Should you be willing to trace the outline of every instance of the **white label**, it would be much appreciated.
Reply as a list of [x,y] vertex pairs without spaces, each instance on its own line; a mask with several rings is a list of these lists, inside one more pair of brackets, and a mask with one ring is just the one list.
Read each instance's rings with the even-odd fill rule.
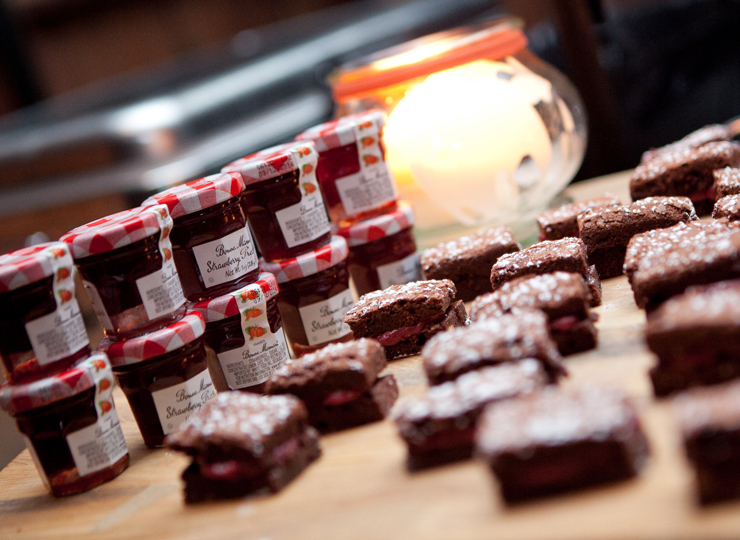
[[365,211],[371,210],[396,199],[394,185],[385,163],[382,162],[362,168],[360,172],[343,177],[335,182],[340,199],[347,215],[355,215]]
[[94,285],[87,281],[83,280],[82,282],[87,292],[92,304],[93,309],[101,325],[105,330],[112,331],[115,329],[108,315],[99,293]]
[[29,322],[24,325],[39,364],[44,365],[71,355],[89,344],[88,337],[76,298],[72,297],[66,300],[56,311]]
[[115,463],[128,453],[127,448],[118,418],[115,410],[111,410],[98,419],[96,423],[75,432],[67,436],[67,442],[80,476],[85,476],[106,468]]
[[224,352],[217,355],[229,387],[234,390],[259,384],[269,379],[271,375],[289,359],[289,355],[283,329],[279,329],[275,334],[271,333],[268,326],[266,332],[260,337],[245,336],[245,347]]
[[224,283],[232,281],[256,269],[258,265],[258,261],[251,233],[248,226],[242,230],[236,231],[220,239],[199,245],[191,248],[197,262],[205,287],[209,288]]
[[206,369],[188,381],[165,389],[153,392],[152,395],[162,428],[165,435],[173,432],[187,419],[202,408],[206,403],[216,395],[208,370]]
[[298,308],[308,341],[308,345],[317,345],[338,339],[350,333],[351,329],[343,320],[344,316],[354,304],[352,294],[349,288],[326,300]]
[[313,192],[304,196],[299,203],[275,212],[276,217],[280,226],[287,245],[290,248],[309,242],[324,235],[330,231],[330,225],[321,193],[317,189]]
[[403,284],[422,279],[419,257],[417,253],[412,254],[398,261],[384,265],[378,266],[376,270],[378,276],[381,290],[397,284]]
[[146,311],[148,319],[152,320],[173,312],[185,303],[185,299],[173,259],[165,260],[161,269],[147,276],[137,279],[136,283]]

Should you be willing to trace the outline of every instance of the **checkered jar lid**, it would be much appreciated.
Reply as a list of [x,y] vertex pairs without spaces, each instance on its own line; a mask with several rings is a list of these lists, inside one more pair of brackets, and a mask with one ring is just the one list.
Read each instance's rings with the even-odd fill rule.
[[264,294],[265,302],[277,296],[279,290],[277,281],[274,275],[263,271],[259,276],[257,281],[238,290],[230,293],[210,300],[206,300],[195,304],[192,309],[200,313],[207,323],[218,321],[231,317],[240,315],[240,310],[238,306],[239,301],[255,300],[260,294]]
[[105,338],[101,343],[98,348],[105,351],[110,359],[112,366],[117,367],[134,364],[172,352],[184,346],[202,336],[205,330],[205,322],[201,314],[196,311],[188,311],[184,317],[179,321],[149,334],[119,342],[112,342]]
[[105,217],[76,228],[62,236],[60,240],[70,245],[74,258],[78,259],[115,250],[137,242],[161,232],[163,238],[167,237],[172,228],[173,222],[166,205],[157,205],[144,208],[140,207],[127,210]]
[[11,291],[36,282],[51,276],[56,275],[58,279],[62,280],[74,275],[74,265],[69,246],[62,242],[51,242],[22,249],[0,256],[0,293]]
[[[326,123],[315,126],[301,133],[296,137],[296,141],[313,141],[318,152],[322,152],[332,148],[343,146],[359,141],[367,147],[377,142],[375,138],[385,124],[385,113],[377,109],[373,109],[346,116]],[[364,141],[365,136],[374,140]]]
[[239,174],[233,173],[220,173],[179,185],[154,195],[145,200],[141,206],[145,207],[160,204],[166,205],[173,219],[200,211],[224,202],[239,195],[244,190],[244,184]]
[[11,415],[46,406],[81,393],[95,386],[98,387],[98,392],[104,392],[112,389],[113,379],[110,363],[105,353],[96,350],[87,358],[72,368],[62,373],[25,384],[13,384],[7,383],[0,386],[0,407]]
[[372,242],[395,234],[412,227],[415,222],[415,215],[410,204],[402,200],[398,205],[397,209],[389,213],[374,217],[367,220],[356,223],[349,227],[337,229],[335,233],[345,238],[350,248],[354,247]]
[[246,186],[280,176],[300,168],[303,174],[310,174],[315,168],[318,160],[318,156],[314,143],[308,140],[303,142],[293,142],[275,146],[237,160],[224,167],[221,172],[233,172],[240,173]]
[[277,262],[270,262],[260,259],[260,268],[265,272],[273,274],[276,278],[278,283],[283,283],[315,274],[338,264],[346,259],[349,251],[346,240],[340,236],[333,235],[329,244],[315,250],[290,259]]

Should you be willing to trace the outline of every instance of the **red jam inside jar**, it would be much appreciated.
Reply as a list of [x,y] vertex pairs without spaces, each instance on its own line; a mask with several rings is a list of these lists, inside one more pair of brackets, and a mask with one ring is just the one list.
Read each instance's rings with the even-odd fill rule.
[[174,259],[185,296],[191,303],[220,296],[230,291],[255,281],[259,273],[258,259],[249,225],[240,204],[243,185],[240,174],[231,173],[210,176],[164,191],[144,201],[142,207],[160,203],[167,205],[174,220],[174,224],[170,237],[172,243]]
[[323,197],[316,178],[316,167],[318,156],[312,143],[292,143],[268,149],[241,159],[225,167],[222,172],[239,172],[246,186],[242,195],[242,206],[251,226],[257,244],[264,259],[268,261],[285,260],[327,245],[331,237],[330,225]]
[[395,185],[385,161],[385,151],[382,140],[382,128],[384,124],[384,114],[377,109],[341,118],[312,128],[298,135],[297,140],[313,140],[320,155],[317,167],[317,177],[324,195],[332,222],[339,227],[345,227],[393,210],[397,207]]
[[206,354],[203,342],[205,324],[202,317],[197,312],[190,312],[180,321],[150,334],[122,342],[104,342],[100,344],[109,354],[115,376],[128,401],[145,443],[150,448],[161,447],[166,435],[178,429],[181,423],[200,410],[204,404],[216,395],[207,367]]
[[206,318],[206,329],[204,337],[212,381],[217,391],[239,390],[263,394],[268,378],[290,358],[277,303],[278,287],[274,276],[263,272],[257,282],[220,298],[196,304],[193,308]]
[[0,356],[6,378],[14,382],[39,378],[66,370],[91,352],[85,327],[75,295],[74,275],[75,271],[69,249],[64,243],[56,242],[24,249],[4,255],[0,259],[0,339]]
[[0,402],[5,410],[13,415],[45,485],[54,496],[60,497],[87,491],[118,476],[129,465],[129,455],[111,394],[113,381],[110,366],[102,352],[94,354],[70,370],[59,375],[34,382],[45,386],[45,392],[25,386],[6,385],[0,388]]
[[173,257],[169,236],[173,221],[164,205],[128,210],[78,228],[62,237],[72,248],[76,264],[106,337],[112,340],[128,339],[155,330],[180,319],[185,313],[185,299]]
[[350,341],[353,337],[351,330],[343,321],[344,315],[355,304],[350,289],[346,259],[348,251],[346,241],[338,236],[333,236],[329,245],[291,260],[275,263],[261,262],[262,269],[275,275],[280,286],[278,297],[278,306],[287,338],[295,355],[300,356],[313,352],[333,342]]
[[349,246],[348,265],[349,271],[356,290],[360,296],[372,291],[385,289],[393,285],[406,283],[422,279],[420,263],[415,240],[413,234],[414,215],[410,205],[402,201],[396,211],[361,222],[336,232],[347,240]]

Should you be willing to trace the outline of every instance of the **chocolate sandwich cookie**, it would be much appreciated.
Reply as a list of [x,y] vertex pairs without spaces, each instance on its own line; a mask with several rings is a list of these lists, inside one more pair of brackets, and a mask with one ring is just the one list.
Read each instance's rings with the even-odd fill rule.
[[714,188],[715,200],[718,200],[729,195],[733,195],[740,194],[740,169],[729,167],[713,170],[714,182]]
[[732,221],[740,221],[740,195],[728,195],[717,200],[712,213],[712,217],[716,219],[721,219],[723,218]]
[[503,498],[510,503],[545,495],[634,477],[641,468],[649,453],[648,443],[635,410],[621,390],[609,387],[587,387],[565,390],[551,385],[540,391],[520,398],[501,401],[488,406],[480,417],[476,434],[476,454],[487,463],[498,481]]
[[365,295],[345,314],[344,321],[352,330],[356,338],[368,337],[378,341],[385,349],[387,360],[418,354],[422,347],[431,336],[450,327],[465,325],[468,320],[462,300],[456,300],[456,289],[453,282],[445,279],[413,282],[401,285],[395,285],[381,291],[372,292]]
[[674,152],[698,147],[713,142],[732,140],[732,132],[727,126],[720,124],[714,124],[705,126],[689,134],[677,141],[659,148],[654,148],[644,152],[641,159],[641,163],[646,163],[662,155]]
[[583,201],[579,201],[546,211],[541,214],[537,217],[537,221],[540,232],[539,240],[556,240],[567,237],[579,237],[580,235],[578,228],[577,217],[580,213],[593,209],[618,205],[620,204],[618,197],[610,193],[605,193],[603,196]]
[[457,291],[457,298],[466,302],[491,290],[490,277],[490,269],[501,255],[522,249],[507,227],[485,229],[436,246],[423,252],[421,256],[422,269],[425,279],[448,279],[454,281]]

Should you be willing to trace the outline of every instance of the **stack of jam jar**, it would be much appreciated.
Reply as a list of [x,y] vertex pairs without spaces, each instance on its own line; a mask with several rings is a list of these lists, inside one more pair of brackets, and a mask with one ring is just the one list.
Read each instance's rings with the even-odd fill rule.
[[69,247],[63,242],[53,242],[24,249],[0,256],[0,356],[6,381],[0,388],[0,406],[14,417],[44,484],[54,496],[64,496],[88,490],[119,475],[129,464],[129,455],[112,397],[113,378],[109,361],[103,352],[91,352],[85,327],[75,295],[75,268]]

